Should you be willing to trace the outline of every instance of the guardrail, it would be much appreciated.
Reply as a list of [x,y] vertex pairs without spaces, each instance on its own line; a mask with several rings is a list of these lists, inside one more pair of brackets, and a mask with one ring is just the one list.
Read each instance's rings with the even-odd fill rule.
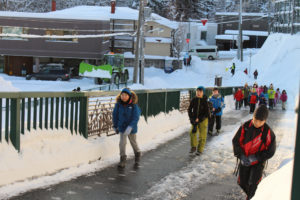
[[[17,150],[20,150],[20,134],[24,134],[32,130],[41,129],[65,129],[69,130],[71,134],[79,134],[86,138],[89,136],[96,135],[100,136],[105,132],[107,136],[112,134],[112,112],[115,102],[115,97],[120,91],[92,91],[88,92],[0,92],[0,143],[2,139],[3,128],[6,142],[11,142]],[[138,90],[135,91],[139,99],[138,104],[146,121],[149,116],[154,116],[162,112],[167,113],[174,109],[185,111],[189,104],[190,99],[194,94],[195,89],[191,88],[180,89]],[[220,88],[220,93],[225,96],[231,94],[233,89],[231,86],[227,88]],[[212,88],[208,88],[204,91],[207,95],[211,92]]]

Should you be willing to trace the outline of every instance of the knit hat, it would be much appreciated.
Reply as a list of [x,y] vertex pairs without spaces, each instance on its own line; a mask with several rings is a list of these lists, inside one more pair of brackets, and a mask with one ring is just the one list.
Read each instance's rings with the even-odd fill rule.
[[255,119],[262,121],[267,120],[269,111],[268,110],[268,109],[265,105],[261,105],[255,110],[254,115]]
[[131,90],[130,92],[129,88],[126,88],[122,89],[121,93],[125,93],[129,95],[130,97],[132,95]]
[[198,86],[196,90],[199,90],[204,92],[205,90],[206,89],[202,86]]

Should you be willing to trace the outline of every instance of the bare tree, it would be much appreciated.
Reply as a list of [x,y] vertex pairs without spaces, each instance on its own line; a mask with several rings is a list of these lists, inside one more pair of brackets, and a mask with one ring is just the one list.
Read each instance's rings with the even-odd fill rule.
[[178,26],[178,28],[172,32],[172,52],[172,57],[177,57],[179,61],[180,55],[181,51],[182,52],[185,42],[186,29],[184,23],[180,23]]

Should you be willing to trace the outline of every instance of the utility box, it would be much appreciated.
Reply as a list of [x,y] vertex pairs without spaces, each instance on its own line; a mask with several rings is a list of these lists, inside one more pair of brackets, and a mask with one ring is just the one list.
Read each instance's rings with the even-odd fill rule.
[[218,87],[222,86],[222,77],[220,76],[216,76],[215,79],[215,86],[220,86]]

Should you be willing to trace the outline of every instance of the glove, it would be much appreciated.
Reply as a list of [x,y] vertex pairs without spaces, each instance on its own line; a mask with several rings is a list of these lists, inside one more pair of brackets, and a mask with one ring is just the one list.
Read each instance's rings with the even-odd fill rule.
[[241,162],[241,163],[243,166],[247,166],[247,167],[251,165],[251,161],[250,163],[248,156],[247,158],[243,153],[240,158]]
[[119,132],[118,128],[114,127],[113,126],[113,130],[114,130],[116,134],[119,134]]
[[197,132],[197,125],[193,125],[192,132],[193,134]]
[[249,154],[248,159],[250,163],[250,164],[259,160],[257,158],[255,155],[250,155]]
[[125,135],[129,135],[131,133],[132,129],[131,125],[130,127],[129,125],[124,132],[123,134]]

